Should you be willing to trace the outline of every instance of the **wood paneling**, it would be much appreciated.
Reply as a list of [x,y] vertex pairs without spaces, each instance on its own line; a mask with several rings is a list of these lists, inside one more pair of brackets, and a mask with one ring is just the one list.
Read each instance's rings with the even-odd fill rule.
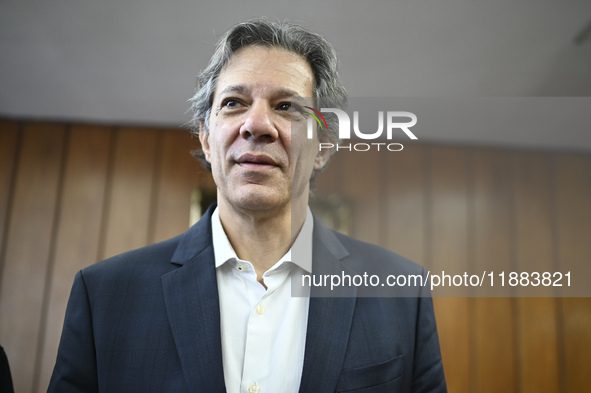
[[[552,201],[550,157],[546,154],[538,153],[523,153],[515,156],[514,168],[515,192],[515,220],[516,234],[515,253],[516,257],[515,272],[555,272],[552,232]],[[520,372],[519,380],[522,392],[559,391],[559,371],[557,354],[558,344],[555,298],[528,298],[518,297],[517,302],[517,323]],[[542,296],[548,288],[541,286],[534,288],[528,286],[526,280],[526,286],[516,285],[516,294],[523,296],[522,290],[537,289]],[[545,370],[542,374],[539,370]]]
[[322,172],[317,175],[316,187],[314,191],[322,194],[340,192],[341,177],[343,174],[340,169],[343,160],[343,156],[337,154],[332,156],[328,164]]
[[[430,147],[427,152],[428,178],[428,212],[430,216],[427,233],[428,264],[433,272],[441,275],[444,270],[448,274],[460,274],[468,269],[468,180],[467,154],[466,149],[446,147]],[[454,392],[470,392],[470,374],[465,371],[470,369],[470,349],[471,299],[463,297],[434,298],[435,309],[445,372],[449,391]],[[448,286],[447,296],[453,296],[456,291]],[[459,289],[465,293],[464,288]]]
[[360,240],[376,243],[380,243],[381,238],[380,233],[381,229],[380,222],[381,210],[380,212],[381,194],[381,167],[380,159],[381,155],[373,151],[360,152],[350,151],[343,151],[335,154],[343,154],[342,169],[344,175],[342,178],[342,191],[351,201],[353,206],[352,215],[352,219],[354,224],[352,230],[352,236]]
[[159,159],[156,167],[157,175],[156,179],[157,187],[152,209],[154,221],[149,239],[149,243],[166,240],[183,232],[189,227],[189,218],[187,213],[190,208],[190,200],[192,188],[205,183],[209,177],[196,159],[189,152],[195,148],[196,138],[191,138],[188,133],[176,131],[166,131],[160,133],[158,146],[159,150]]
[[562,318],[561,322],[563,326],[564,360],[564,364],[563,369],[565,374],[565,378],[563,382],[567,392],[589,392],[591,385],[591,374],[588,369],[591,362],[591,298],[588,297],[584,298],[565,298],[559,299],[562,305]]
[[[429,203],[428,212],[430,216],[428,234],[431,244],[428,265],[435,271],[447,270],[451,273],[463,272],[468,270],[469,211],[468,184],[468,157],[465,149],[446,147],[430,147],[428,151],[428,176],[429,180],[428,191]],[[457,293],[464,294],[465,290]]]
[[2,320],[0,327],[0,341],[5,348],[13,371],[15,390],[19,392],[31,392],[37,376],[35,367],[39,355],[38,350],[39,339],[42,326],[41,316],[43,311],[46,280],[50,271],[53,235],[56,227],[55,217],[59,202],[60,178],[65,137],[64,127],[53,124],[28,123],[24,126],[15,182],[11,215],[9,224],[0,298],[0,313]]
[[[196,186],[212,187],[211,177],[189,153],[198,143],[184,132],[164,129],[78,125],[67,128],[61,125],[0,120],[0,257],[0,342],[7,350],[18,392],[44,392],[53,367],[67,299],[75,271],[100,259],[173,236],[187,229],[191,190]],[[407,144],[402,152],[339,152],[318,180],[318,194],[339,193],[353,204],[353,236],[387,247],[426,266],[433,272],[571,270],[575,294],[587,294],[591,267],[591,155]],[[518,293],[494,290],[492,298],[448,297],[434,299],[446,375],[450,392],[584,392],[591,384],[588,366],[591,362],[591,298],[517,298]]]
[[[589,277],[591,277],[591,160],[590,156],[560,154],[555,159],[555,184],[554,189],[556,197],[558,237],[558,259],[562,271],[570,270],[572,274],[572,284],[575,288],[575,293],[581,295],[589,288]],[[591,373],[589,372],[591,361],[591,298],[567,298],[559,299],[560,304],[561,350],[564,377],[563,384],[567,392],[589,391],[591,384]]]
[[156,164],[157,131],[153,129],[129,128],[120,128],[117,132],[115,138],[114,154],[110,177],[109,189],[106,202],[107,209],[104,233],[105,242],[103,247],[100,251],[100,258],[107,258],[126,251],[144,246],[149,240],[151,216],[152,199],[155,193],[154,187]]
[[101,224],[103,215],[105,190],[107,182],[108,164],[112,135],[111,129],[97,126],[74,126],[71,131],[68,145],[61,206],[57,231],[53,269],[49,282],[48,295],[46,301],[47,312],[45,328],[43,335],[39,383],[36,390],[41,393],[46,391],[54,365],[67,303],[74,276],[78,270],[98,261],[99,257],[98,253]]
[[18,131],[19,127],[17,122],[5,120],[0,120],[0,286],[2,281],[3,262],[6,244],[5,234],[10,214],[10,206],[16,161],[16,157],[19,139]]
[[[471,179],[471,205],[473,210],[471,244],[474,271],[500,272],[512,270],[512,216],[513,190],[511,153],[495,149],[474,149],[471,153],[470,167]],[[517,392],[514,305],[514,298],[473,298],[473,315],[471,329],[474,339],[470,354],[471,358],[472,391],[482,393]],[[502,292],[497,279],[497,286],[488,292],[491,296]]]
[[387,238],[386,247],[420,264],[426,265],[425,250],[425,222],[426,216],[425,205],[426,201],[425,184],[425,178],[424,149],[414,145],[408,145],[400,152],[388,153],[386,157],[386,172],[380,180],[385,183],[385,212],[383,216],[387,222],[385,233]]

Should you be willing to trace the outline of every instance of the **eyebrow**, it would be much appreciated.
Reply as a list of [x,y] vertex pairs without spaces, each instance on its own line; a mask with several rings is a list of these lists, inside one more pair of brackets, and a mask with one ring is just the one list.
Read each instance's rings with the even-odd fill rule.
[[[230,85],[224,88],[220,93],[220,95],[224,95],[230,93],[247,94],[251,89],[245,85],[240,85]],[[284,88],[278,88],[280,89],[273,90],[272,93],[273,96],[286,97],[290,97],[301,98],[302,96],[296,92],[290,89]]]
[[245,85],[230,85],[223,89],[220,93],[220,95],[223,95],[229,93],[238,93],[242,94],[247,93],[248,89]]

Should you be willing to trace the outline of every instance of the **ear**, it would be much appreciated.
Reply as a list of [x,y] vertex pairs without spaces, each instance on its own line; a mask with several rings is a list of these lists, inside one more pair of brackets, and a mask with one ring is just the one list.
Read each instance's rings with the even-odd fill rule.
[[314,165],[314,170],[318,171],[323,169],[329,160],[334,150],[334,143],[331,148],[326,146],[329,144],[327,137],[321,136],[319,142],[325,144],[323,145],[319,144],[319,150],[315,158]]
[[200,121],[199,130],[199,138],[202,150],[203,150],[205,157],[205,158],[209,163],[210,161],[210,148],[208,139],[209,137],[209,132],[206,130],[205,125],[203,120]]

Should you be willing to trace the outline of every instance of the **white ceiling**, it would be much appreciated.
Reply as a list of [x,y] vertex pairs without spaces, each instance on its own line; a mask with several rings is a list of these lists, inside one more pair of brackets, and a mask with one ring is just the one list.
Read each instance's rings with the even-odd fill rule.
[[[218,37],[232,25],[245,19],[262,16],[299,22],[324,35],[336,48],[341,60],[341,75],[352,97],[508,97],[591,96],[591,39],[578,45],[573,41],[591,21],[591,0],[495,0],[388,0],[274,1],[241,1],[200,3],[188,0],[1,0],[0,5],[0,116],[112,123],[124,123],[179,126],[188,120],[186,100],[192,95],[196,73],[206,65]],[[591,129],[560,130],[561,148],[591,150],[591,130]],[[512,144],[510,136],[505,141],[497,135],[478,135],[475,129],[473,135],[444,135],[439,140],[483,144]],[[558,136],[550,133],[540,140],[534,134],[535,146],[553,147]]]

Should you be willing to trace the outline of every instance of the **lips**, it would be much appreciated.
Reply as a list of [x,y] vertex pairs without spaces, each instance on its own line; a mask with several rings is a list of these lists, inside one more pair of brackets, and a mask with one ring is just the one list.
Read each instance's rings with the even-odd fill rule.
[[271,157],[265,154],[259,154],[245,153],[240,156],[236,159],[236,163],[243,167],[258,168],[269,168],[278,167],[279,163]]

